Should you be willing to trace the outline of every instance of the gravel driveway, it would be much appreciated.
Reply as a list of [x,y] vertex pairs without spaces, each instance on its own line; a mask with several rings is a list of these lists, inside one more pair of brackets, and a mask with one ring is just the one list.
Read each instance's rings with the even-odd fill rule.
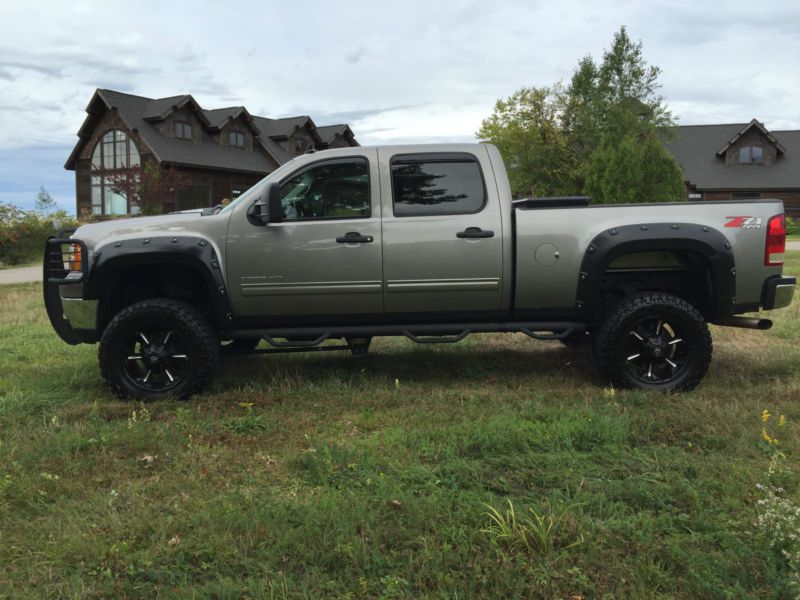
[[42,281],[42,265],[37,265],[35,266],[0,270],[0,284],[5,284],[24,283]]

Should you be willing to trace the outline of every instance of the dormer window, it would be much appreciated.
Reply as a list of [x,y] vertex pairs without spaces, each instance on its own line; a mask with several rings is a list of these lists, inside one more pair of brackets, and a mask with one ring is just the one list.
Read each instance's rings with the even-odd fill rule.
[[739,164],[763,164],[764,160],[764,155],[763,148],[759,146],[747,146],[739,148]]
[[297,138],[294,143],[296,154],[301,154],[305,153],[308,149],[310,145],[307,140],[301,138]]
[[235,147],[245,147],[245,137],[243,132],[236,130],[228,132],[228,145]]
[[174,133],[176,138],[183,139],[192,140],[192,126],[190,123],[183,121],[176,121],[174,124]]

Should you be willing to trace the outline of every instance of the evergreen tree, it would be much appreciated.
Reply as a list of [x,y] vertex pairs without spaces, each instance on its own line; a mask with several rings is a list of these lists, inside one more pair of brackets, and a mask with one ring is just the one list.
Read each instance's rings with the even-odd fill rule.
[[37,194],[35,201],[36,210],[48,217],[49,213],[55,209],[57,205],[53,198],[46,190],[44,186],[40,186],[40,190]]

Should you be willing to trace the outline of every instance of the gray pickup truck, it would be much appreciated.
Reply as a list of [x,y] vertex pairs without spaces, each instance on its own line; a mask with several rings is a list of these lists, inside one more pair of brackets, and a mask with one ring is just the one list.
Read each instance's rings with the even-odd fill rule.
[[699,384],[709,365],[713,345],[707,323],[767,330],[771,321],[734,315],[789,305],[796,279],[781,275],[786,233],[782,202],[769,200],[588,206],[586,197],[513,200],[501,155],[489,144],[339,148],[301,156],[279,168],[229,205],[196,213],[133,218],[82,226],[70,236],[61,235],[47,242],[44,265],[44,303],[55,331],[69,344],[98,342],[101,374],[119,396],[148,399],[196,394],[209,382],[220,354],[344,350],[365,354],[373,336],[404,336],[418,343],[451,343],[477,332],[521,332],[535,339],[561,340],[569,346],[591,342],[597,367],[613,386],[672,391],[688,390]]

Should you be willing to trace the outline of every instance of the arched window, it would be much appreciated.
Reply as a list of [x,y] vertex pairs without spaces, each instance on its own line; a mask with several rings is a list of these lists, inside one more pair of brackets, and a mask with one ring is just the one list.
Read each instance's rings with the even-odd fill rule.
[[140,166],[140,158],[138,150],[134,142],[126,132],[122,130],[116,129],[106,132],[96,145],[93,152],[91,162],[91,183],[92,213],[96,215],[109,215],[134,214],[138,212],[138,206],[129,207],[125,196],[113,192],[108,178],[117,170]]
[[244,133],[238,130],[233,130],[228,133],[228,145],[236,147],[244,147],[245,143],[245,138]]

